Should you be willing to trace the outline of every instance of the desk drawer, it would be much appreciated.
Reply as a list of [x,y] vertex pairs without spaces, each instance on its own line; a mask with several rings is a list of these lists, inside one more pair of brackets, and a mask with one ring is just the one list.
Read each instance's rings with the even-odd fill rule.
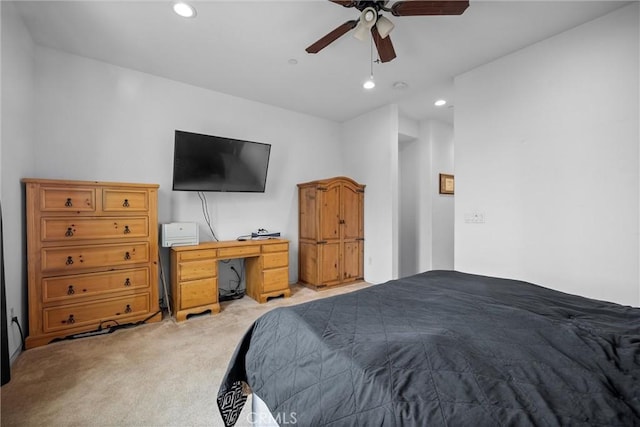
[[89,297],[127,290],[143,288],[149,287],[149,268],[138,268],[140,269],[119,270],[102,273],[94,273],[55,277],[42,279],[43,297],[43,302],[63,301],[66,300],[70,302],[75,299],[85,297]]
[[263,254],[263,268],[267,269],[279,267],[284,267],[288,266],[288,252],[279,252],[277,253],[267,253]]
[[178,263],[178,279],[180,282],[213,277],[217,276],[217,261],[212,259],[206,259],[202,260],[198,260]]
[[43,310],[44,331],[48,332],[58,330],[85,326],[93,324],[98,325],[100,321],[116,320],[120,322],[126,317],[145,314],[149,312],[149,294],[139,294],[126,297],[100,302],[85,304],[77,304],[48,309]]
[[118,218],[51,218],[42,218],[41,231],[42,241],[68,241],[109,238],[122,238],[126,239],[139,238],[144,238],[148,236],[148,217]]
[[277,268],[279,269],[265,270],[263,272],[263,291],[267,292],[280,290],[288,288],[288,268]]
[[178,261],[184,261],[195,260],[211,258],[212,259],[217,257],[217,251],[214,249],[210,249],[206,250],[196,250],[180,252],[178,254]]
[[260,246],[240,246],[234,247],[222,248],[218,249],[218,258],[220,259],[243,258],[243,257],[256,256],[260,255]]
[[113,266],[141,263],[149,262],[149,244],[147,242],[126,244],[75,246],[47,248],[42,248],[42,271],[62,270],[73,271],[82,269]]
[[197,280],[182,283],[180,286],[181,303],[179,309],[182,310],[193,307],[213,304],[217,302],[218,292],[215,278],[209,278],[205,279]]
[[266,244],[262,246],[262,252],[265,253],[288,251],[288,243],[280,243],[278,244]]

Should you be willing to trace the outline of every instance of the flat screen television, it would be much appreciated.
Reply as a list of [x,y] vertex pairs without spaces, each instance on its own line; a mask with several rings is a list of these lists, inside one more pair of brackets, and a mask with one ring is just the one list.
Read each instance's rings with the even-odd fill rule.
[[200,134],[176,130],[174,145],[173,190],[213,192],[261,192],[265,191],[271,145],[263,143]]

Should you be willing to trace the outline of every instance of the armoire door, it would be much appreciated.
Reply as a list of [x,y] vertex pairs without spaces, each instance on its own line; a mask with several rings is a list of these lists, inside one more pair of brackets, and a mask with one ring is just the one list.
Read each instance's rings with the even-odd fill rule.
[[355,280],[362,277],[361,266],[361,252],[360,247],[362,243],[361,241],[350,241],[343,244],[343,257],[342,255],[343,264],[342,281],[346,281]]
[[327,241],[340,239],[340,216],[341,212],[340,205],[340,185],[330,185],[325,189],[319,190],[321,200],[320,213],[320,224],[319,237],[320,241]]
[[362,205],[363,193],[351,186],[347,185],[343,185],[341,191],[341,210],[340,215],[342,230],[342,240],[348,240],[355,239],[362,237],[361,232],[361,227],[363,215],[363,209]]
[[319,244],[318,246],[320,254],[320,280],[321,284],[333,284],[341,281],[340,266],[340,242],[335,242],[333,243],[327,243]]

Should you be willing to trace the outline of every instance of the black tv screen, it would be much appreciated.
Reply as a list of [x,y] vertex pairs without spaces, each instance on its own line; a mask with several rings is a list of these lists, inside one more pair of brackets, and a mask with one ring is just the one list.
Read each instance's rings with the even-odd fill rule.
[[173,179],[173,190],[224,192],[264,192],[265,188],[271,145],[263,143],[200,134],[176,130],[175,135]]

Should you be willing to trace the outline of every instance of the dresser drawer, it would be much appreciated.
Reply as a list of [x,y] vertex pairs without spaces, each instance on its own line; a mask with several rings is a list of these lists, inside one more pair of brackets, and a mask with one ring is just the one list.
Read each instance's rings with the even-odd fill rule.
[[178,279],[180,282],[213,277],[217,276],[217,261],[210,259],[204,259],[206,260],[201,260],[182,262],[178,264]]
[[116,218],[61,218],[49,217],[41,219],[41,237],[42,241],[69,241],[95,239],[110,238],[122,238],[126,239],[143,238],[149,236],[148,217]]
[[120,212],[143,211],[147,211],[149,208],[148,192],[144,190],[137,190],[117,189],[105,188],[102,192],[103,197],[102,204],[103,211],[108,212]]
[[263,254],[263,268],[266,269],[278,267],[284,267],[288,266],[288,252],[278,252],[276,253],[267,253]]
[[100,321],[115,320],[122,323],[122,319],[131,316],[142,315],[149,312],[149,294],[138,294],[129,296],[100,302],[80,304],[76,304],[53,308],[43,310],[43,316],[44,330],[48,332],[59,330],[85,326],[93,324],[98,325]]
[[216,258],[218,252],[214,249],[207,250],[198,250],[179,252],[178,255],[178,260],[181,261],[195,260],[206,259],[211,259]]
[[72,301],[79,298],[103,295],[120,291],[144,288],[149,287],[149,268],[138,268],[140,269],[120,270],[102,273],[93,273],[47,278],[42,279],[43,299],[44,303],[59,301]]
[[262,252],[265,253],[288,251],[288,243],[279,243],[277,244],[266,244],[262,246]]
[[256,256],[260,255],[260,246],[239,246],[237,247],[232,247],[222,248],[218,249],[218,258],[223,259],[239,258],[251,256]]
[[41,251],[41,267],[44,272],[56,270],[74,271],[83,269],[124,265],[149,262],[149,243],[145,242],[138,243],[103,245],[95,245],[43,248]]
[[208,278],[181,283],[180,288],[181,305],[178,309],[183,310],[189,308],[212,304],[216,303],[218,301],[216,278]]
[[277,268],[279,269],[265,270],[263,272],[263,291],[266,292],[275,291],[284,289],[288,289],[288,268]]
[[51,212],[90,212],[95,211],[95,189],[89,188],[69,188],[47,187],[40,187],[40,210]]

